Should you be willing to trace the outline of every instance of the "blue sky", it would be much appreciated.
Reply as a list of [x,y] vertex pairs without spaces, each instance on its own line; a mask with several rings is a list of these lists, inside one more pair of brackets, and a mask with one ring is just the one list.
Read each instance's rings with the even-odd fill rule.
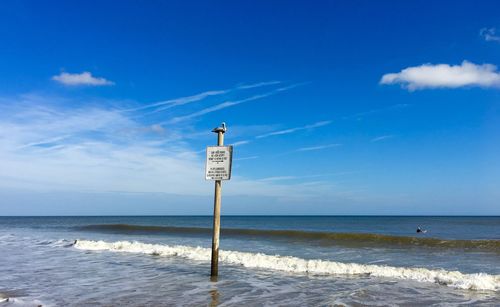
[[494,1],[263,1],[167,1],[9,1],[0,4],[0,215],[211,214],[213,182],[204,181],[204,148],[217,140],[210,130],[224,120],[229,127],[225,143],[235,145],[232,181],[224,182],[222,214],[500,214],[500,65],[500,4]]

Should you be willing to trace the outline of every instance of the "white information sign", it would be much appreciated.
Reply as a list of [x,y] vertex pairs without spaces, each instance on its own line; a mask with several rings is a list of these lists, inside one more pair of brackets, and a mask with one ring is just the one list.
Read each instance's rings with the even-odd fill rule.
[[207,146],[206,167],[206,180],[229,180],[231,176],[232,156],[233,146]]

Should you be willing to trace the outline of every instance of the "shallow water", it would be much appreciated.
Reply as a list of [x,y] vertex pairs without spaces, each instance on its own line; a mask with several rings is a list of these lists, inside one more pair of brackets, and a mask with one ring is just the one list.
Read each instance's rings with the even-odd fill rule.
[[[210,228],[211,217],[84,217],[24,218],[2,217],[0,221],[0,305],[40,304],[51,305],[211,305],[354,305],[419,305],[426,306],[435,304],[500,305],[500,250],[475,246],[433,245],[411,244],[412,240],[404,240],[405,244],[373,241],[365,238],[352,244],[334,239],[298,239],[293,236],[275,236],[260,232],[234,233],[226,232],[221,239],[220,279],[215,283],[209,281],[209,250],[211,238],[205,231],[183,231],[185,227]],[[426,234],[417,238],[436,238],[448,242],[455,240],[488,240],[494,243],[500,241],[500,217],[222,217],[222,228],[273,230],[287,230],[328,233],[375,234],[404,237],[415,236],[415,227],[420,226],[428,230]],[[119,224],[167,227],[161,231],[129,227],[94,227],[103,224]],[[9,302],[2,302],[2,296],[11,298]],[[168,227],[181,227],[174,231],[168,231]]]

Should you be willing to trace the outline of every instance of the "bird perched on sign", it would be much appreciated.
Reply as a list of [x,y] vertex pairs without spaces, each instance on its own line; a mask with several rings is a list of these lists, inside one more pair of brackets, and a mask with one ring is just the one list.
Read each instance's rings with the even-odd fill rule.
[[227,130],[227,128],[225,122],[222,122],[221,127],[217,127],[212,130],[212,132],[218,133],[219,132],[225,133]]

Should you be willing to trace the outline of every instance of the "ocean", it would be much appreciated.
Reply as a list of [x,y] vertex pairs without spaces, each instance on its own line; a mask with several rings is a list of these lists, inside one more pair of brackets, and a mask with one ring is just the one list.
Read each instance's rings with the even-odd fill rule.
[[[215,283],[209,279],[212,216],[105,216],[99,217],[0,217],[0,306],[242,306],[436,306],[463,305],[500,306],[500,217],[308,216],[221,216],[219,278]],[[417,226],[423,229],[426,233],[416,233]]]

